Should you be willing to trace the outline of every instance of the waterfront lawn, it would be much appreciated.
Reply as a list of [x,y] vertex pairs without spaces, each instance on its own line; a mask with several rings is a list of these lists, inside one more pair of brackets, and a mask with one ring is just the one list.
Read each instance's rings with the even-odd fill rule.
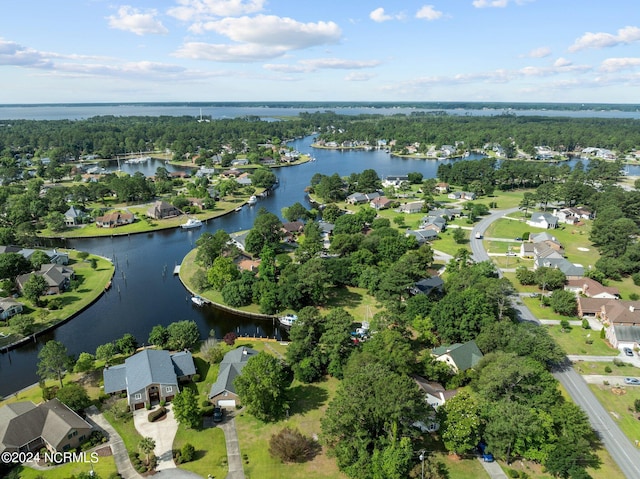
[[[79,261],[76,251],[69,251],[70,258],[69,265],[74,269],[76,278],[73,282],[78,285],[70,290],[57,295],[42,297],[41,301],[60,301],[61,308],[57,309],[50,309],[38,307],[25,297],[20,297],[19,301],[25,305],[25,309],[22,315],[31,317],[34,321],[33,332],[39,332],[59,322],[67,319],[88,306],[101,295],[114,273],[114,264],[101,257],[90,255],[87,259],[95,258],[98,266],[94,270],[88,261]],[[0,347],[10,344],[24,337],[18,330],[4,323],[0,328],[0,332],[9,336],[0,339]]]
[[38,470],[23,466],[19,466],[19,477],[22,479],[38,479],[44,477],[48,479],[65,479],[76,476],[81,473],[89,473],[93,470],[96,476],[102,478],[110,478],[112,474],[117,473],[116,465],[113,456],[100,456],[92,468],[89,463],[75,462],[70,463],[56,467],[49,468],[44,470]]
[[[573,326],[566,332],[561,332],[560,325],[548,325],[547,330],[564,352],[569,355],[585,355],[608,356],[614,357],[620,354],[619,350],[611,347],[605,340],[600,338],[599,331],[590,330],[586,330],[578,326]],[[593,344],[587,344],[587,340],[592,340]]]
[[227,474],[228,470],[226,445],[223,431],[218,427],[203,428],[195,430],[179,425],[178,430],[173,443],[173,449],[178,450],[188,443],[194,446],[196,452],[194,461],[179,464],[178,467],[195,473],[203,477],[208,477],[209,474],[216,478],[224,478]]

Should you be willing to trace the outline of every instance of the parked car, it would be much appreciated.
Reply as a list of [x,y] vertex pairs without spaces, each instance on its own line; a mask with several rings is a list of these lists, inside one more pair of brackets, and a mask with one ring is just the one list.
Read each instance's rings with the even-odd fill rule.
[[624,352],[626,356],[633,357],[634,355],[633,350],[631,348],[625,347],[624,349],[623,347],[623,352]]
[[517,237],[516,236],[515,241],[522,241],[522,237]]
[[636,378],[629,377],[625,377],[624,380],[625,384],[632,385],[640,385],[640,379]]
[[482,455],[484,463],[485,462],[494,462],[494,458],[492,454],[490,453],[483,453]]
[[216,422],[221,422],[223,418],[223,412],[221,407],[216,406],[215,408],[214,406],[213,417],[213,421]]

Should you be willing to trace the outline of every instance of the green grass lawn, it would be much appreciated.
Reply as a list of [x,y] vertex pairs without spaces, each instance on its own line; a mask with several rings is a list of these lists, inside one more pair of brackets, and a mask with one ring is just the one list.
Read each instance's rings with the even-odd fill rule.
[[[640,374],[640,369],[628,363],[620,362],[617,364],[613,363],[613,357],[611,362],[602,362],[580,361],[574,363],[574,368],[579,374],[584,375],[627,376],[635,376]],[[605,372],[606,367],[610,368],[611,372]]]
[[[578,326],[572,326],[568,332],[561,332],[560,325],[550,325],[545,328],[567,355],[588,355],[609,356],[613,357],[619,355],[619,351],[608,344],[605,340],[600,338],[598,331],[586,330]],[[593,340],[593,344],[587,344],[586,340]]]
[[[590,384],[589,387],[598,399],[601,404],[605,405],[614,420],[619,426],[624,433],[631,441],[640,440],[640,424],[639,415],[630,411],[633,411],[635,400],[640,399],[640,387],[636,386],[630,386],[619,388],[614,388],[611,386],[598,385]],[[611,392],[616,390],[618,394]]]
[[199,429],[199,430],[188,429],[180,425],[173,444],[173,449],[180,449],[187,443],[193,445],[196,451],[196,455],[193,461],[181,464],[177,467],[188,470],[205,477],[209,474],[216,478],[223,478],[227,475],[228,469],[225,439],[222,429],[216,427]]
[[[116,420],[111,412],[106,408],[102,410],[103,415],[122,438],[128,452],[138,452],[138,445],[142,437],[135,428],[134,422],[132,417],[129,417],[126,421]],[[118,401],[126,403],[126,398],[124,399],[118,399]]]
[[[48,479],[67,479],[73,477],[83,472],[88,474],[91,470],[91,464],[79,462],[74,462],[63,465],[49,468],[45,470],[38,470],[27,467],[20,466],[20,479],[38,479],[44,477]],[[93,464],[93,469],[96,475],[101,478],[108,478],[112,473],[116,473],[117,470],[113,456],[100,456],[95,464]]]

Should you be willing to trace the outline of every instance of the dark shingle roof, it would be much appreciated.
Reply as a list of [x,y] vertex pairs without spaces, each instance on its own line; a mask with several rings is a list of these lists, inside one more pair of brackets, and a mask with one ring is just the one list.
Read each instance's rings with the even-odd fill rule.
[[228,352],[224,357],[220,365],[220,370],[216,381],[210,389],[209,398],[214,397],[226,391],[235,393],[234,379],[239,375],[249,359],[259,353],[251,348],[241,347]]

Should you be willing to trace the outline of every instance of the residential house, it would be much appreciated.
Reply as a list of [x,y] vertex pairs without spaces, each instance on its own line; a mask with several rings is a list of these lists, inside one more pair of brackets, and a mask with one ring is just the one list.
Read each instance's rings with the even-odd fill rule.
[[348,196],[344,201],[351,204],[357,204],[370,203],[372,200],[381,196],[380,192],[373,192],[371,193],[354,193]]
[[284,234],[287,241],[295,241],[295,237],[304,231],[305,224],[301,221],[295,221],[291,222],[287,222],[283,223],[281,230],[282,230]]
[[321,232],[323,243],[323,249],[329,249],[330,245],[330,239],[334,228],[334,224],[321,220],[317,222]]
[[410,288],[410,292],[415,295],[420,294],[428,295],[433,294],[442,293],[444,290],[444,282],[440,276],[434,275],[427,278],[424,278],[418,281]]
[[583,220],[592,219],[592,215],[591,211],[585,208],[577,207],[567,207],[560,209],[556,209],[552,212],[558,219],[559,222],[574,225],[578,223]]
[[67,265],[69,261],[69,257],[68,253],[59,251],[55,249],[49,250],[43,250],[27,248],[23,248],[16,246],[0,246],[0,253],[17,253],[22,255],[25,259],[30,260],[32,255],[37,251],[43,251],[49,258],[49,263],[60,265]]
[[23,310],[23,304],[10,297],[5,298],[0,298],[0,319],[6,321],[10,318],[17,314],[20,314]]
[[260,263],[261,263],[260,259],[254,259],[250,256],[243,254],[239,254],[234,260],[234,262],[238,268],[242,271],[258,272]]
[[419,201],[405,203],[399,206],[399,207],[396,211],[409,214],[412,213],[417,213],[421,212],[424,206],[425,202],[421,200]]
[[247,159],[236,159],[231,161],[231,166],[236,167],[249,165],[249,160]]
[[25,285],[33,274],[41,276],[45,279],[48,288],[45,292],[46,295],[58,294],[67,290],[70,286],[71,280],[74,276],[74,270],[66,266],[48,263],[42,265],[39,271],[32,272],[20,275],[16,279],[17,284],[19,289],[22,291]]
[[83,220],[89,216],[86,213],[80,209],[75,207],[76,206],[72,206],[64,213],[65,224],[67,227],[71,227],[76,226],[83,223]]
[[109,394],[126,392],[128,404],[131,410],[142,408],[155,402],[163,401],[171,401],[179,391],[179,382],[191,380],[196,371],[192,356],[189,351],[176,352],[172,354],[164,350],[146,349],[124,360],[124,364],[105,367],[103,372],[104,384],[104,393]]
[[450,188],[449,184],[445,182],[440,182],[435,185],[435,189],[437,193],[442,194],[448,193]]
[[240,375],[248,360],[252,357],[258,354],[258,352],[248,347],[239,347],[226,353],[220,365],[218,376],[216,381],[211,388],[208,397],[211,403],[217,406],[233,408],[240,404],[240,399],[237,393],[234,382],[236,378]]
[[436,413],[439,407],[457,394],[457,390],[447,390],[439,383],[433,381],[429,381],[421,376],[415,375],[412,377],[425,396],[425,400],[431,408],[425,421],[415,421],[412,425],[418,428],[423,432],[434,432],[438,430],[440,425],[437,419]]
[[390,175],[385,177],[382,181],[382,187],[399,187],[402,183],[410,181],[408,175]]
[[211,177],[215,175],[215,168],[208,168],[204,166],[201,166],[199,170],[196,171],[195,175],[197,178],[206,177]]
[[179,216],[183,213],[180,210],[166,201],[158,200],[147,210],[146,215],[151,218],[156,219],[164,219]]
[[536,257],[534,260],[534,264],[533,269],[536,270],[541,267],[545,267],[558,269],[563,272],[568,280],[572,280],[581,279],[584,275],[584,267],[581,265],[572,263],[563,257],[559,257],[558,253],[555,252],[545,257]]
[[527,220],[527,224],[533,227],[548,229],[554,229],[558,227],[558,218],[550,213],[544,212],[536,212],[531,215],[530,220]]
[[384,196],[380,196],[376,198],[375,198],[370,202],[370,206],[376,210],[380,210],[389,208],[392,203],[392,200]]
[[32,402],[16,402],[0,407],[0,453],[7,452],[39,452],[43,447],[52,452],[60,452],[69,451],[78,447],[90,437],[92,430],[92,426],[56,398],[36,405]]
[[431,229],[439,233],[445,230],[447,223],[446,219],[441,216],[432,216],[430,215],[422,218],[420,228],[423,229]]
[[432,241],[438,238],[438,232],[433,229],[421,229],[415,230],[407,229],[405,236],[414,236],[416,239],[419,245],[421,245],[428,241]]
[[444,362],[448,364],[454,372],[461,372],[474,367],[480,360],[483,356],[474,340],[464,343],[457,343],[450,345],[442,346],[432,349],[431,353],[435,360]]
[[543,232],[539,233],[532,233],[529,237],[529,242],[536,244],[544,243],[545,244],[552,249],[560,253],[560,254],[564,254],[563,245],[558,241],[556,237],[552,235],[548,232]]
[[95,222],[97,227],[110,228],[118,227],[124,225],[133,223],[135,218],[134,214],[127,212],[112,212],[102,216],[96,217]]
[[457,191],[455,192],[451,192],[446,196],[450,199],[457,200],[469,200],[474,201],[477,197],[476,193],[470,192],[461,191]]
[[604,286],[596,280],[586,277],[582,278],[568,280],[564,288],[566,290],[574,292],[577,295],[583,295],[590,298],[607,299],[620,299],[620,293],[618,288]]
[[634,348],[640,346],[640,301],[632,301],[608,300],[606,303],[602,304],[599,318],[606,327],[606,337],[611,344],[615,347],[627,347]]
[[246,231],[233,233],[230,234],[230,243],[237,247],[242,251],[245,251],[246,245],[246,239],[250,231],[251,230]]
[[442,217],[448,220],[454,218],[462,216],[462,210],[457,208],[437,208],[429,211],[427,215],[437,217]]

